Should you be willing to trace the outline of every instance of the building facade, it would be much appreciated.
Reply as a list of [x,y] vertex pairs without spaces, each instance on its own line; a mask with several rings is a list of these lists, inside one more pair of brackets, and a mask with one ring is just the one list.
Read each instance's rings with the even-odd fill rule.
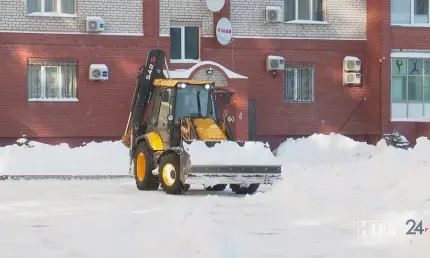
[[[118,140],[124,132],[138,68],[145,63],[148,50],[158,47],[166,51],[170,77],[206,79],[215,80],[217,87],[217,101],[222,115],[234,115],[233,130],[238,139],[268,140],[275,147],[286,138],[305,136],[319,132],[333,132],[374,143],[381,138],[381,134],[396,129],[413,141],[420,136],[430,135],[430,84],[426,76],[430,62],[430,37],[425,34],[430,29],[428,0],[348,0],[217,0],[218,4],[208,5],[206,0],[121,0],[19,0],[6,2],[0,11],[0,83],[2,87],[0,122],[0,137],[5,145],[24,135],[44,141],[78,143],[90,140]],[[358,87],[344,86],[342,64],[346,56],[358,57],[362,62],[362,84]],[[220,44],[216,36],[216,26],[221,18],[228,18],[232,28],[232,40],[226,45]],[[109,70],[109,80],[91,81],[89,71],[91,64],[104,64]],[[267,56],[279,56],[285,59],[287,69],[275,73],[266,69]],[[101,32],[87,32],[86,18],[102,17],[104,24]],[[279,22],[266,22],[266,7],[279,8]],[[209,9],[221,6],[220,12]]]

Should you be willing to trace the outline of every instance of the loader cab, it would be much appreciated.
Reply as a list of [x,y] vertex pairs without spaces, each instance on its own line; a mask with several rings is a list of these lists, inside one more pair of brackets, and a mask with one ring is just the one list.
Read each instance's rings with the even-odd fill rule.
[[214,95],[214,83],[195,84],[179,83],[177,87],[176,94],[175,106],[174,115],[174,121],[180,121],[181,117],[204,118],[211,118],[216,121],[217,117]]
[[180,120],[182,117],[205,118],[213,118],[216,122],[217,116],[214,95],[214,83],[203,81],[202,83],[195,81],[184,81],[156,80],[154,84],[155,88],[148,107],[146,117],[147,128],[146,132],[157,132],[160,136],[162,140],[164,148],[169,148],[171,143],[176,146],[180,140]]

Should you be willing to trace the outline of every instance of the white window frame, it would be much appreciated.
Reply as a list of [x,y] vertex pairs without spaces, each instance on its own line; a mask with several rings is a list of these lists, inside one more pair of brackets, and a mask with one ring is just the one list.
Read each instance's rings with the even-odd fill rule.
[[[299,14],[299,1],[305,1],[303,0],[295,0],[295,19],[293,20],[287,21],[284,17],[284,22],[287,23],[293,23],[312,24],[328,24],[326,20],[325,9],[326,11],[326,0],[323,0],[323,4],[322,2],[323,8],[323,21],[320,21],[312,20],[313,5],[313,1],[315,0],[308,0],[310,3],[310,7],[309,11],[310,19],[300,19],[298,18]],[[284,5],[286,5],[286,1],[288,0],[284,0]],[[285,13],[285,8],[284,10],[284,15]]]
[[[314,65],[304,64],[299,64],[301,65],[296,65],[286,66],[285,68],[284,91],[284,102],[291,103],[301,102],[302,103],[306,103],[310,102],[311,103],[315,102],[315,67]],[[298,68],[300,67],[304,67],[311,68],[312,73],[311,88],[312,92],[311,97],[311,99],[302,100],[298,99],[298,93],[299,89],[298,84],[299,84],[298,75]],[[293,69],[294,77],[294,99],[287,99],[287,86],[288,88],[287,79],[287,69]]]
[[[409,27],[407,26],[418,27],[430,27],[430,0],[428,0],[429,7],[428,14],[428,19],[427,23],[415,23],[415,1],[417,0],[410,0],[410,15],[411,19],[409,23],[405,24],[404,24],[391,23],[391,25],[398,26],[402,26]],[[390,15],[392,15],[392,13],[390,10]]]
[[[430,53],[426,53],[404,52],[392,52],[390,60],[390,107],[391,121],[414,122],[430,122],[430,112],[427,110],[430,110],[430,101],[426,100],[425,101],[424,82],[423,80],[423,96],[422,100],[408,100],[408,73],[406,73],[407,78],[406,83],[406,93],[405,100],[393,100],[392,92],[393,88],[392,82],[393,74],[392,70],[396,68],[392,66],[392,59],[407,59],[405,60],[413,59],[430,59]],[[409,109],[415,104],[422,105],[422,112],[423,116],[419,117],[409,117]],[[393,117],[393,113],[395,109],[398,110],[404,108],[406,115],[406,117]],[[425,74],[423,74],[419,77],[423,76],[424,81],[424,76],[430,76]],[[408,72],[408,68],[406,71]],[[424,62],[423,65],[424,68]]]
[[45,12],[45,0],[40,0],[41,2],[41,6],[40,10],[42,11],[38,12],[28,13],[27,16],[46,16],[65,17],[77,17],[76,9],[77,1],[75,0],[73,0],[75,9],[73,14],[63,13],[62,14],[61,5],[61,0],[56,0],[57,4],[57,8],[56,12]]
[[[170,28],[180,28],[181,30],[181,58],[179,59],[171,59],[170,57],[170,63],[197,63],[201,62],[201,27],[197,25],[171,25]],[[198,48],[199,58],[197,59],[185,59],[185,27],[194,27],[198,28]],[[170,36],[170,31],[169,33],[169,38]]]
[[[41,93],[42,97],[40,98],[31,98],[29,93],[28,101],[35,102],[44,102],[48,101],[61,102],[77,102],[78,100],[77,98],[71,97],[67,97],[61,96],[64,86],[64,82],[62,76],[62,66],[60,65],[41,65],[40,68],[41,73],[40,80],[41,88]],[[46,68],[56,68],[57,70],[57,78],[60,96],[56,98],[47,98],[46,91],[47,83]],[[76,73],[75,71],[76,80],[78,79],[78,75],[77,73],[78,69],[76,65]],[[77,91],[77,85],[75,90]],[[32,65],[35,66],[39,66],[37,65]],[[26,86],[29,87],[29,85]],[[26,75],[29,76],[31,75]]]

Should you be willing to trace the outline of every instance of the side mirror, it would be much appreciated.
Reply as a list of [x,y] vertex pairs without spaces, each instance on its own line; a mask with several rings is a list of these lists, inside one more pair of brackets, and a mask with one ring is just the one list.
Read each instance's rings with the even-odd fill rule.
[[169,91],[165,90],[167,91],[163,91],[162,94],[162,102],[169,102]]

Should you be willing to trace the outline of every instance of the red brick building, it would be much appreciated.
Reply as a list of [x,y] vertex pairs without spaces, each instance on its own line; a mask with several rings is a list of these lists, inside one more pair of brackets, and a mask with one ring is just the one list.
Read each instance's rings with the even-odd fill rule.
[[[165,49],[171,76],[179,78],[201,78],[215,80],[218,87],[217,100],[223,112],[235,116],[233,127],[237,138],[268,140],[275,146],[288,137],[306,136],[316,132],[339,133],[361,140],[375,142],[384,134],[395,128],[413,141],[420,136],[430,136],[430,77],[426,76],[430,62],[429,11],[428,0],[310,0],[306,1],[288,0],[277,1],[261,0],[219,0],[221,12],[211,11],[204,0],[164,0],[112,1],[56,0],[36,0],[32,1],[9,1],[0,11],[0,84],[2,88],[0,96],[0,137],[5,145],[24,134],[47,142],[119,139],[125,128],[136,75],[151,48]],[[358,57],[362,63],[362,84],[358,87],[343,86],[343,61],[346,56]],[[216,38],[216,26],[221,17],[229,18],[232,28],[232,41],[222,46]],[[267,56],[279,56],[285,59],[286,69],[275,74],[266,69]],[[104,64],[108,70],[108,80],[89,80],[91,64]],[[86,18],[96,22],[102,17],[103,31],[88,32]],[[266,9],[277,15],[265,17]]]

